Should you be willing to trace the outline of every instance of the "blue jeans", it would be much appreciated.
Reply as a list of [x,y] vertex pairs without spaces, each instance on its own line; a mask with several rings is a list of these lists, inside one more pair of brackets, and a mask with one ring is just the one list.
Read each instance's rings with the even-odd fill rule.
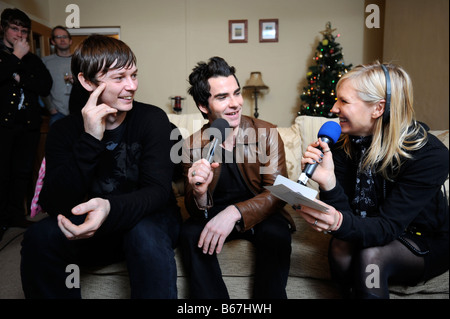
[[50,127],[54,122],[55,122],[60,119],[65,118],[63,117],[67,116],[62,113],[58,112],[56,113],[51,115],[49,122]]
[[[177,290],[176,283],[177,277],[174,251],[178,238],[181,221],[178,211],[154,213],[144,218],[131,229],[119,234],[102,234],[88,239],[68,241],[60,230],[55,217],[48,217],[30,227],[25,233],[21,253],[22,257],[21,266],[22,285],[26,298],[81,298],[81,288],[67,288],[65,279],[71,274],[65,270],[68,265],[75,264],[81,268],[86,265],[93,266],[100,266],[126,259],[130,280],[131,298],[173,299],[177,298]],[[75,223],[81,223],[77,218],[73,218]]]

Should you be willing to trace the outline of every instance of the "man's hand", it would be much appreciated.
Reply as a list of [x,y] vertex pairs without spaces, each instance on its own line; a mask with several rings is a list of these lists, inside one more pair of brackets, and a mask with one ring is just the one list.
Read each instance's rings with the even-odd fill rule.
[[83,224],[79,225],[74,225],[69,219],[62,215],[58,215],[58,226],[64,234],[69,240],[91,238],[103,223],[109,214],[110,210],[110,205],[109,201],[101,198],[94,198],[86,202],[78,205],[71,210],[74,215],[80,215],[87,214],[86,218]]
[[15,41],[13,45],[13,54],[17,56],[20,60],[21,59],[30,51],[30,46],[28,42],[26,37],[25,37]]
[[236,222],[241,219],[241,215],[237,208],[233,205],[231,205],[211,219],[205,226],[202,232],[198,243],[198,247],[202,249],[204,254],[209,253],[211,256],[215,250],[217,254],[221,252],[224,242],[235,226]]
[[91,135],[97,139],[102,140],[104,133],[106,125],[106,117],[110,114],[117,113],[117,109],[115,109],[105,104],[101,104],[97,105],[99,97],[107,85],[105,83],[101,83],[91,94],[85,106],[83,107],[82,112],[84,123],[85,132]]
[[207,197],[206,194],[208,189],[208,185],[211,183],[213,176],[213,170],[219,166],[219,163],[214,163],[210,164],[206,159],[201,159],[194,163],[188,171],[188,177],[189,183],[193,190],[194,196],[196,197],[197,203],[201,206],[206,206]]

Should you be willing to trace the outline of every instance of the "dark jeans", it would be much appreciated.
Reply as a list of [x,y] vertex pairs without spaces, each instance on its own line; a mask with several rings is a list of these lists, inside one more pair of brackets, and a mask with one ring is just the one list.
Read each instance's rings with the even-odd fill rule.
[[22,285],[26,298],[81,298],[81,288],[67,288],[65,279],[71,274],[65,270],[68,265],[75,264],[79,266],[88,265],[100,266],[126,259],[130,280],[131,298],[162,298],[166,299],[177,298],[177,288],[176,284],[177,276],[174,249],[177,243],[181,219],[166,212],[151,215],[144,218],[130,230],[120,234],[104,234],[87,239],[68,241],[60,230],[55,217],[47,217],[29,228],[25,233],[21,253],[22,257],[21,266]]
[[[257,225],[252,229],[242,233],[235,230],[228,236],[227,241],[235,239],[246,239],[253,243],[256,249],[255,272],[253,294],[253,298],[258,299],[266,298],[277,299],[287,299],[286,288],[290,265],[291,243],[291,231],[288,221],[279,213],[272,215]],[[223,279],[216,253],[212,255],[202,253],[202,249],[197,246],[200,235],[207,221],[190,218],[182,226],[180,237],[180,245],[186,270],[190,276],[190,297],[205,299],[229,299],[229,294]]]

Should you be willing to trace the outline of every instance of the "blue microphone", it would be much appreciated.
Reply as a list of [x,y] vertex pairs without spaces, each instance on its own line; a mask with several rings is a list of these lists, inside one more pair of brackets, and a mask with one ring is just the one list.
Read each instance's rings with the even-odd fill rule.
[[[321,138],[322,141],[327,143],[331,147],[335,143],[336,143],[339,138],[341,133],[341,129],[340,125],[336,122],[332,121],[327,121],[329,122],[324,123],[320,129],[318,133],[318,138]],[[317,161],[316,163],[312,164],[306,164],[304,170],[300,176],[297,182],[301,184],[306,186],[307,181],[313,174],[318,165]],[[321,147],[319,145],[317,148],[322,151]]]

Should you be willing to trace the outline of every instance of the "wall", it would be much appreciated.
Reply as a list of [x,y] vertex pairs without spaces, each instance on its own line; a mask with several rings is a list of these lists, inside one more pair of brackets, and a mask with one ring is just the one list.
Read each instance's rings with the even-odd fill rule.
[[411,76],[414,87],[414,106],[417,118],[421,121],[426,122],[433,130],[449,129],[449,0],[432,0],[428,1],[416,0],[386,0],[384,57],[386,61],[390,61],[402,65]]
[[[197,112],[196,106],[186,91],[188,87],[187,80],[189,74],[198,61],[206,60],[213,55],[220,55],[237,68],[237,74],[242,86],[247,81],[252,71],[261,71],[265,82],[270,88],[270,92],[258,100],[260,118],[270,121],[281,126],[287,126],[292,123],[299,108],[299,96],[305,81],[307,68],[312,62],[312,57],[318,42],[322,37],[319,32],[325,29],[326,22],[331,21],[332,25],[341,35],[338,42],[342,45],[346,63],[358,64],[362,62],[363,48],[364,2],[352,0],[282,0],[278,1],[268,0],[131,0],[127,1],[111,0],[50,0],[50,25],[64,24],[66,16],[65,7],[72,2],[78,4],[81,11],[81,26],[121,26],[121,38],[133,49],[138,59],[140,86],[137,98],[141,101],[155,104],[171,113],[169,96],[181,95],[186,97],[184,112]],[[279,18],[279,43],[259,43],[258,30],[259,26],[258,19]],[[228,43],[228,20],[248,19],[249,39],[247,44]],[[249,96],[245,101],[244,114],[253,114],[253,101]]]
[[[184,113],[197,112],[196,106],[186,92],[188,75],[198,61],[205,60],[214,55],[222,56],[235,66],[242,86],[252,71],[261,71],[265,82],[270,88],[270,92],[258,100],[261,118],[282,126],[290,126],[299,108],[299,96],[305,83],[307,68],[311,64],[315,48],[327,21],[331,21],[333,26],[341,35],[337,40],[343,48],[345,63],[359,64],[378,59],[401,64],[412,76],[415,89],[415,106],[418,119],[426,122],[434,129],[448,129],[448,85],[448,51],[449,40],[448,0],[316,0],[227,0],[131,0],[127,1],[108,0],[0,0],[0,1],[21,8],[50,26],[65,23],[66,16],[65,7],[72,2],[78,4],[81,11],[81,26],[121,26],[121,39],[130,45],[137,55],[140,81],[139,100],[157,105],[171,113],[169,96],[182,95],[186,97]],[[278,18],[280,22],[280,39],[278,43],[258,43],[258,20],[263,18]],[[245,44],[228,44],[228,20],[248,19],[249,29],[249,42]],[[383,30],[365,28],[365,5],[372,3],[380,5]],[[253,101],[247,96],[244,107],[246,114],[253,114]]]
[[49,23],[50,15],[49,4],[49,0],[0,0],[0,9],[2,12],[4,8],[11,8],[15,7],[25,11],[30,18],[40,23],[47,24]]

